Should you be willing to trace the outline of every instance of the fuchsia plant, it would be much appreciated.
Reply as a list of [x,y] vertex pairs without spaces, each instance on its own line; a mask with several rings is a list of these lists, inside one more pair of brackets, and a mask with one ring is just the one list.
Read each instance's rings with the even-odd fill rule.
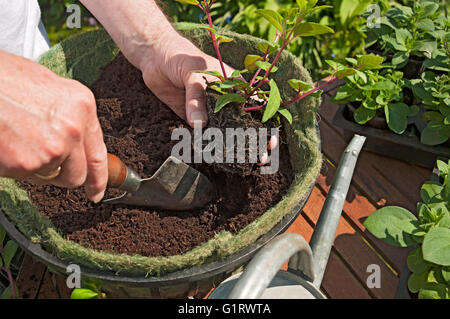
[[[259,9],[255,12],[276,28],[276,36],[272,43],[259,43],[258,48],[263,55],[248,54],[244,61],[245,69],[235,71],[230,75],[226,74],[222,57],[220,51],[220,44],[233,41],[231,38],[219,34],[214,27],[211,16],[211,8],[216,0],[176,0],[182,3],[195,5],[203,11],[208,21],[208,25],[184,23],[179,29],[205,28],[209,31],[214,48],[221,67],[222,73],[215,71],[197,71],[197,72],[214,76],[219,80],[208,83],[209,87],[223,94],[217,100],[214,112],[219,112],[222,108],[231,103],[241,103],[245,112],[263,111],[262,123],[274,117],[284,116],[291,124],[292,116],[286,106],[297,102],[309,96],[320,97],[323,88],[339,79],[346,78],[353,75],[364,76],[363,71],[380,68],[383,58],[375,55],[364,55],[354,59],[347,59],[354,67],[348,67],[334,61],[326,61],[333,69],[330,77],[323,79],[324,83],[316,87],[298,79],[291,79],[287,82],[296,92],[295,97],[287,101],[282,101],[278,87],[275,81],[268,76],[277,71],[276,65],[285,49],[298,37],[315,36],[335,32],[330,28],[324,25],[305,21],[308,16],[320,10],[331,8],[331,6],[316,6],[318,0],[296,0],[297,7],[276,11],[268,9]],[[244,81],[240,75],[255,71],[249,82]],[[259,105],[254,106],[249,103],[249,99],[257,100]],[[268,84],[270,91],[264,91],[263,84]],[[271,55],[275,55],[272,61],[268,61]]]

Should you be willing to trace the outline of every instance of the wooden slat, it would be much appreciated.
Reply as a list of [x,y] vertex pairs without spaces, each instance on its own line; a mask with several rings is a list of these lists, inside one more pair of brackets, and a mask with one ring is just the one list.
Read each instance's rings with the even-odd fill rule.
[[[366,152],[361,153],[361,159],[364,159],[373,169],[372,173],[375,175],[380,175],[383,177],[383,181],[387,180],[405,196],[412,204],[420,200],[419,191],[411,191],[416,188],[419,190],[421,186],[431,176],[431,169],[427,169],[420,167],[411,164],[372,153]],[[320,109],[320,113],[322,120],[324,122],[332,129],[334,133],[339,132],[341,137],[343,136],[342,129],[337,127],[332,124],[332,118],[333,118],[338,106],[334,104],[330,104],[325,102]],[[338,161],[338,154],[333,153],[333,160]],[[330,149],[328,145],[324,145],[324,149],[327,151]],[[408,183],[405,183],[405,173],[408,177]],[[340,146],[345,148],[346,143],[344,140],[344,144]],[[322,123],[321,129],[325,125]]]
[[[414,211],[415,205],[406,197],[387,179],[375,172],[371,164],[372,161],[371,154],[363,151],[360,155],[355,171],[353,179],[353,184],[363,191],[365,195],[370,196],[369,198],[374,204],[381,206],[387,204],[401,206]],[[319,124],[320,128],[324,154],[328,158],[336,165],[338,164],[342,154],[347,144],[344,140],[340,138],[326,122],[322,120]],[[387,159],[383,158],[383,167],[393,164]]]
[[[367,244],[363,240],[351,225],[342,217],[341,218],[336,233],[336,237],[333,245],[336,251],[340,256],[349,266],[354,274],[358,276],[359,281],[365,285],[368,276],[367,267],[372,264],[379,265],[381,273],[381,288],[372,288],[366,287],[376,298],[393,298],[395,293],[398,282],[398,278],[394,274]],[[313,191],[309,200],[303,211],[306,216],[316,225],[326,198],[316,187]]]
[[26,299],[34,299],[36,298],[44,275],[46,271],[45,265],[41,263],[36,261],[29,255],[25,255],[23,262],[22,267],[16,282],[21,298]]
[[328,296],[333,299],[370,299],[371,297],[368,292],[364,289],[352,274],[348,270],[344,264],[339,259],[336,254],[332,252],[329,259],[323,280],[322,286]]

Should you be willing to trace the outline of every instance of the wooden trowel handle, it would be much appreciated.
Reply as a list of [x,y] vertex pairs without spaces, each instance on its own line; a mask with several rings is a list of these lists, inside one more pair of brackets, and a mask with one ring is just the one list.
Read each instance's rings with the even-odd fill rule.
[[121,159],[114,155],[108,153],[107,155],[108,163],[108,185],[115,188],[119,188],[122,184],[123,185],[126,179],[127,175],[127,167],[121,160]]

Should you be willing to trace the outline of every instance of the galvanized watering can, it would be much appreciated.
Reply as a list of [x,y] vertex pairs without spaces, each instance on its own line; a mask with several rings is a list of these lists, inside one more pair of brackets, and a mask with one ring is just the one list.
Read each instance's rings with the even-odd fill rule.
[[[249,263],[246,267],[244,272],[235,275],[220,284],[211,294],[208,298],[215,299],[322,299],[326,298],[320,290],[322,280],[329,257],[337,228],[358,157],[366,138],[362,136],[355,135],[344,152],[309,245],[301,235],[289,233],[278,236],[261,249]],[[287,271],[279,270],[288,259],[289,261]]]

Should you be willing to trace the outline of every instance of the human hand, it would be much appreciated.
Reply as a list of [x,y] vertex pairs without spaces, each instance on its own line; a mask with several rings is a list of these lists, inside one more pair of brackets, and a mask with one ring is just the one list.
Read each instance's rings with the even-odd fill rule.
[[75,188],[84,184],[88,198],[97,203],[102,199],[106,187],[108,176],[106,147],[103,141],[103,134],[96,113],[96,103],[92,91],[77,81],[61,78],[46,68],[34,62],[0,51],[0,69],[2,74],[0,81],[0,176],[20,179],[30,177],[35,182],[44,183],[33,175],[49,176],[61,166],[60,175],[47,182],[62,187]]
[[[167,105],[179,116],[184,119],[193,127],[195,121],[201,121],[203,128],[207,123],[208,119],[205,104],[206,98],[205,94],[206,86],[205,77],[208,82],[217,81],[215,77],[198,73],[192,73],[192,71],[199,70],[217,71],[222,73],[218,60],[204,53],[196,47],[188,40],[182,37],[178,33],[174,32],[162,43],[158,43],[157,47],[153,49],[153,56],[144,56],[139,64],[142,71],[144,81],[151,91],[163,102]],[[225,64],[226,75],[230,75],[235,70]]]

